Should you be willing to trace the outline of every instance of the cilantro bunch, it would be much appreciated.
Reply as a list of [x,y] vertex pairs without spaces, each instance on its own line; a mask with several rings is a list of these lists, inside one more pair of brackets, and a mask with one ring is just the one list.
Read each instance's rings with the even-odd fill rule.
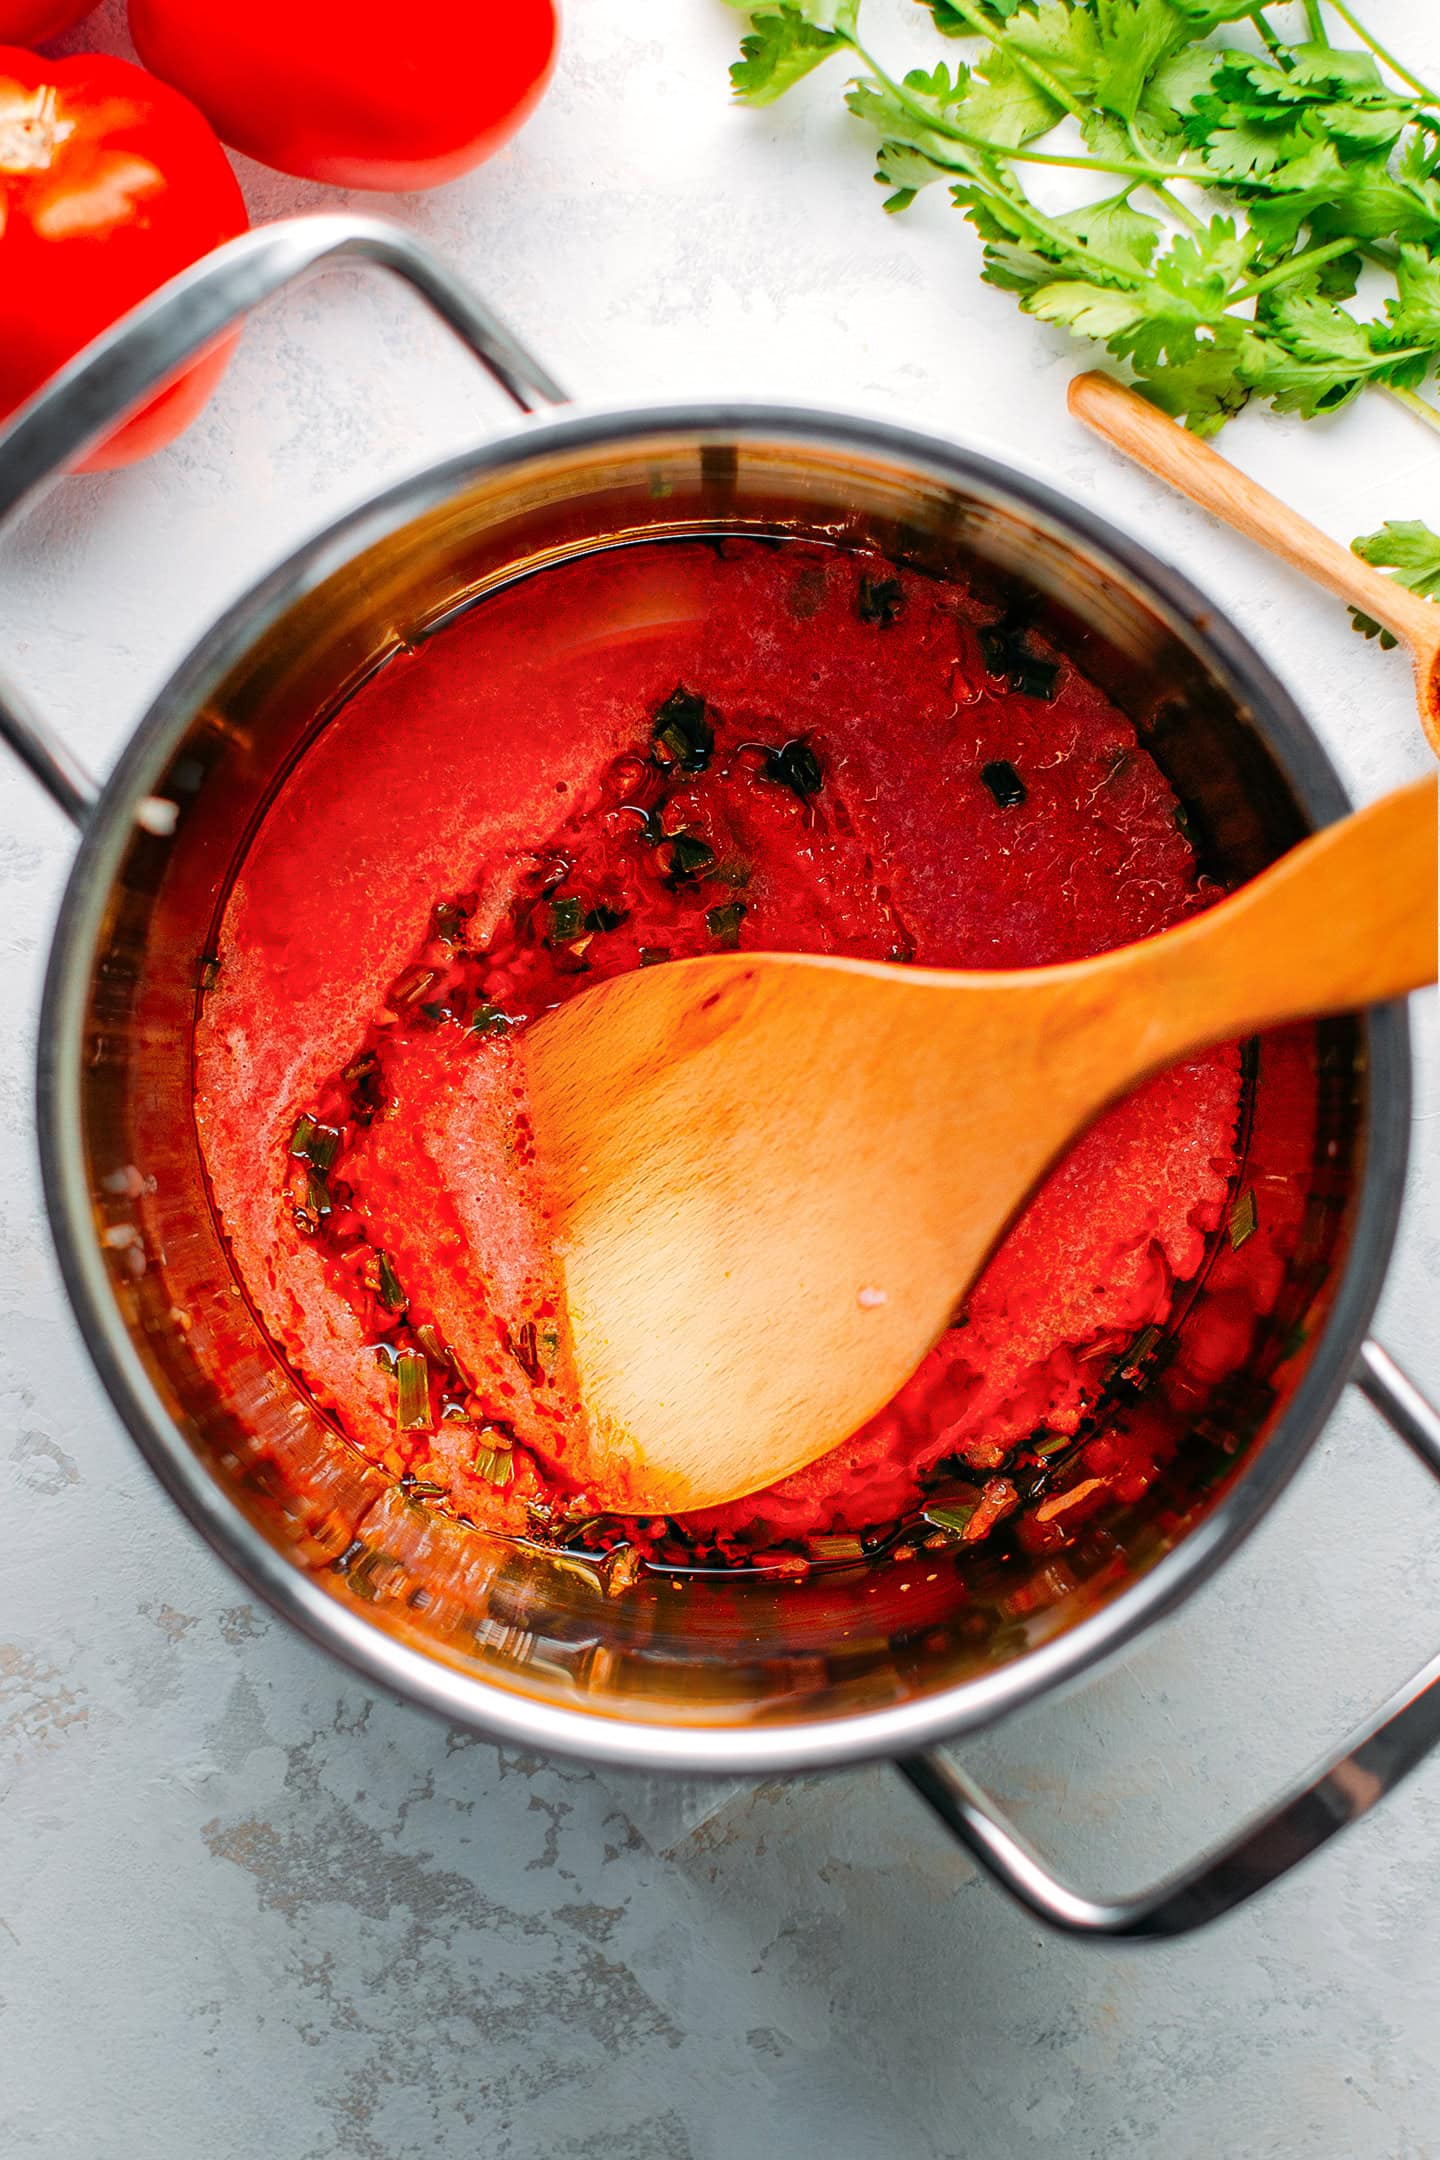
[[[1202,434],[1212,434],[1254,395],[1307,418],[1342,407],[1366,387],[1381,387],[1439,430],[1440,411],[1420,394],[1440,360],[1440,98],[1365,31],[1345,0],[968,0],[924,0],[946,55],[895,79],[861,40],[862,0],[729,0],[751,19],[731,80],[742,101],[767,105],[834,54],[853,64],[846,103],[879,137],[878,173],[890,212],[903,212],[922,188],[942,182],[983,241],[983,277],[1016,295],[1025,311],[1099,343],[1127,366],[1149,398]],[[1094,176],[1095,196],[1078,209],[1046,211],[1030,192],[1036,172],[1073,168]],[[1367,268],[1381,279],[1379,302],[1349,308]],[[1331,45],[1327,23],[1339,19],[1365,49]],[[1305,38],[1290,42],[1275,25],[1304,16]],[[1217,34],[1245,25],[1248,45]]]

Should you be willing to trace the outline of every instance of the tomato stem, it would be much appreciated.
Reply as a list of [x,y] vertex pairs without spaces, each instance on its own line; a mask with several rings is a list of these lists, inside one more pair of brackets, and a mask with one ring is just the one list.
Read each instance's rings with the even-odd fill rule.
[[47,83],[28,95],[21,95],[0,104],[0,174],[15,175],[47,171],[54,162],[57,150],[75,131],[76,123],[59,115],[56,87]]

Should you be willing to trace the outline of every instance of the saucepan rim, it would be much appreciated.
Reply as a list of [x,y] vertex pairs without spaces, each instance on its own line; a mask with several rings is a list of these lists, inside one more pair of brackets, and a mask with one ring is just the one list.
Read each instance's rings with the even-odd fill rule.
[[660,1771],[781,1774],[900,1754],[977,1729],[1094,1669],[1196,1589],[1254,1528],[1302,1462],[1351,1372],[1384,1280],[1403,1198],[1410,1084],[1409,1027],[1403,1004],[1376,1009],[1365,1020],[1369,1102],[1354,1226],[1326,1326],[1278,1427],[1202,1521],[1101,1609],[1002,1667],[914,1700],[782,1724],[677,1724],[613,1715],[602,1708],[543,1702],[400,1641],[326,1590],[314,1574],[267,1539],[213,1476],[166,1411],[125,1328],[95,1232],[81,1120],[84,1015],[99,931],[138,803],[151,792],[175,741],[228,670],[292,604],[366,549],[484,477],[562,455],[653,440],[725,435],[883,457],[954,489],[1034,516],[1137,590],[1249,712],[1309,819],[1324,825],[1351,808],[1338,774],[1296,703],[1238,627],[1181,572],[1035,475],[961,444],[849,410],[732,400],[569,409],[424,469],[363,502],[313,535],[230,606],[169,678],[125,747],[85,827],[60,909],[43,992],[36,1105],[45,1193],[66,1288],[99,1378],[152,1470],[212,1548],[279,1614],[372,1681],[464,1725],[573,1756]]

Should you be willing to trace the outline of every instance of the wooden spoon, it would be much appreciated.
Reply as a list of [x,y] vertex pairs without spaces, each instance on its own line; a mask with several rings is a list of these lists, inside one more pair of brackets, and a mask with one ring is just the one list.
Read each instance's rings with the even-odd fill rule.
[[1231,527],[1381,623],[1412,651],[1420,720],[1432,748],[1440,755],[1440,608],[1380,572],[1314,526],[1132,390],[1102,372],[1088,372],[1072,380],[1068,394],[1069,410],[1126,455]]
[[612,978],[547,1016],[520,1041],[541,1175],[548,1188],[576,1368],[593,1439],[596,1494],[622,1512],[667,1513],[706,1507],[757,1490],[828,1451],[891,1398],[941,1332],[998,1237],[1046,1168],[1107,1101],[1187,1053],[1277,1022],[1393,997],[1435,978],[1436,782],[1418,781],[1304,842],[1239,892],[1161,936],[1081,962],[1027,971],[962,973],[794,955],[721,954]]

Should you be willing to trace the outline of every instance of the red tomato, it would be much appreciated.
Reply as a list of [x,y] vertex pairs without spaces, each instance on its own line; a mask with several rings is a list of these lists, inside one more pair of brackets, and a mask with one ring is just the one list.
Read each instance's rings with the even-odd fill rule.
[[49,38],[68,28],[92,11],[96,0],[0,0],[0,46],[12,44],[31,46]]
[[[0,420],[10,413],[88,342],[169,278],[248,225],[236,179],[209,125],[184,98],[127,62],[93,53],[51,62],[16,48],[0,47]],[[85,470],[126,463],[164,445],[198,414],[224,367],[224,350],[207,355],[90,454]]]
[[409,7],[390,0],[247,0],[221,8],[202,0],[129,0],[130,30],[143,63],[194,100],[229,145],[280,171],[338,186],[390,190],[423,188],[451,180],[491,154],[527,117],[549,80],[558,36],[555,0],[419,0]]

